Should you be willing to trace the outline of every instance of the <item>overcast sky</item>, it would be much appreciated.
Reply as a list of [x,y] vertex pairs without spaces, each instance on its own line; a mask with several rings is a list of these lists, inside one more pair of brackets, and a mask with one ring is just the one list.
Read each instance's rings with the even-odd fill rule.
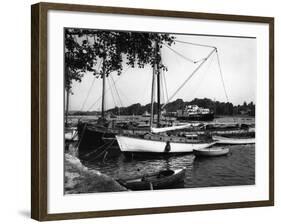
[[[224,81],[229,101],[235,105],[241,104],[245,101],[248,103],[252,101],[255,103],[256,95],[256,38],[223,37],[188,35],[174,35],[176,40],[190,42],[207,45],[217,46]],[[106,110],[116,106],[127,106],[136,103],[146,104],[150,102],[151,92],[152,69],[149,65],[142,69],[134,68],[128,68],[125,64],[123,73],[120,77],[113,73],[111,74],[112,78],[107,78]],[[192,78],[177,94],[171,101],[181,98],[187,102],[195,98],[208,98],[217,100],[223,102],[227,102],[219,71],[217,59],[214,53]],[[70,98],[70,110],[101,110],[101,94],[102,80],[94,78],[92,74],[86,73],[81,83],[75,82],[72,88],[73,94]],[[162,47],[161,52],[164,64],[169,68],[165,73],[168,97],[172,96],[175,91],[187,78],[200,63],[194,64],[184,59],[166,47]],[[194,60],[199,60],[207,56],[212,49],[210,48],[177,43],[171,47],[185,57]],[[164,96],[162,96],[162,103],[167,99],[166,92],[163,87]],[[118,94],[116,93],[112,79],[114,80]],[[121,100],[119,100],[118,93]]]

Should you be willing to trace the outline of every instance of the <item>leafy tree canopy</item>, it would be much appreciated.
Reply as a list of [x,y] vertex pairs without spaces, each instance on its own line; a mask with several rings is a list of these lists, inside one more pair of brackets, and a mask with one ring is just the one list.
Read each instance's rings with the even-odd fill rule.
[[[171,46],[174,42],[175,37],[167,34],[132,32],[106,31],[67,28],[65,31],[65,88],[69,90],[73,81],[80,81],[85,73],[86,72],[92,72],[95,77],[100,77],[107,76],[111,73],[116,71],[119,76],[121,74],[123,67],[123,61],[131,67],[137,67],[142,68],[149,63],[152,66],[158,63],[159,69],[167,70],[167,67],[162,63],[161,58],[160,49],[165,44]],[[96,65],[101,64],[100,68]]]

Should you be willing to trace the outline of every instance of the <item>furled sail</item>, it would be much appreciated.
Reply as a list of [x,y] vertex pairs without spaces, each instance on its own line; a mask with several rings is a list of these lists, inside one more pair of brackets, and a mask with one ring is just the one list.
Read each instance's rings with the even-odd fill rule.
[[169,131],[183,129],[185,128],[196,127],[202,124],[200,123],[190,123],[182,125],[167,127],[159,128],[155,128],[151,127],[151,132],[153,133],[157,133]]

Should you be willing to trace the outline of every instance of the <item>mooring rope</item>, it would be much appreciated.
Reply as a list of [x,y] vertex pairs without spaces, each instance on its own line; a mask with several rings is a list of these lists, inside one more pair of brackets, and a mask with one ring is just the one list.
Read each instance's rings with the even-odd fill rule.
[[83,156],[87,157],[96,152],[100,149],[104,147],[108,144],[110,144],[110,142],[108,143],[106,143],[102,145],[90,152]]
[[103,153],[106,153],[106,150],[110,148],[108,147],[111,147],[113,144],[115,140],[112,140],[108,146],[96,156],[90,160],[88,161],[92,161],[95,160],[100,157]]

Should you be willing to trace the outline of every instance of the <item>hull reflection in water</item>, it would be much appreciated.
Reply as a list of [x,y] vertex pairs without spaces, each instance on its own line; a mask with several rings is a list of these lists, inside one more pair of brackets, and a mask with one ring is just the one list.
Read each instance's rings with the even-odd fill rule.
[[178,183],[168,188],[184,188],[184,181],[189,178],[192,174],[192,166],[195,156],[192,154],[188,154],[181,157],[176,156],[161,158],[138,158],[130,159],[126,158],[122,155],[117,158],[111,158],[105,161],[107,162],[97,161],[83,161],[84,164],[91,169],[97,170],[115,179],[121,179],[126,180],[135,178],[139,176],[149,176],[161,171],[166,170],[177,170],[185,168],[185,177],[183,183]]

